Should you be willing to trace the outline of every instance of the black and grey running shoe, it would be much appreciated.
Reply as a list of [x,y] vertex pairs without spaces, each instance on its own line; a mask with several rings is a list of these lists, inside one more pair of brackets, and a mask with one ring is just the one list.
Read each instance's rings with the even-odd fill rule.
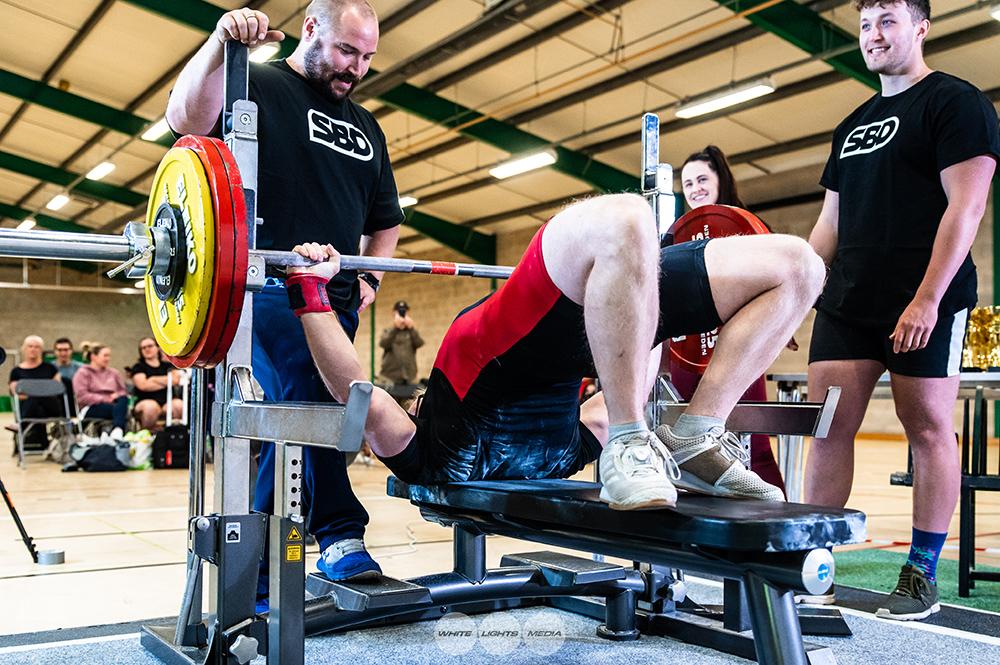
[[920,570],[907,563],[901,570],[896,588],[888,597],[883,606],[877,610],[876,616],[884,618],[903,621],[924,619],[940,610],[936,583],[928,580]]

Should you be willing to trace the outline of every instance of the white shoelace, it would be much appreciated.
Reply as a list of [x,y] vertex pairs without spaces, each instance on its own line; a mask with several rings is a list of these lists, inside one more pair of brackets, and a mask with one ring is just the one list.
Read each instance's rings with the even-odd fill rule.
[[750,453],[744,446],[740,438],[736,433],[724,430],[720,428],[711,428],[707,434],[708,440],[719,444],[722,455],[728,459],[739,462],[745,466],[748,466],[750,462]]
[[655,455],[660,458],[667,473],[673,480],[680,480],[680,474],[679,467],[668,449],[653,435],[644,440],[638,439],[624,445],[625,449],[623,458],[626,454],[631,461],[633,475],[652,475],[658,471],[652,458],[640,459],[635,453],[637,448],[649,445]]

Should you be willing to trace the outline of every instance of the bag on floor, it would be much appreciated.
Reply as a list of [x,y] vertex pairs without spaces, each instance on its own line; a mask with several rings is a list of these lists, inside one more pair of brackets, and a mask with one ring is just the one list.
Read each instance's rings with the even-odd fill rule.
[[189,463],[189,432],[186,425],[172,425],[157,433],[152,445],[152,463],[154,468],[187,468]]
[[[70,455],[80,469],[93,472],[108,471],[125,471],[128,467],[122,462],[119,452],[119,444],[100,444],[85,446],[74,444],[70,450]],[[128,444],[124,443],[125,451],[128,451]]]

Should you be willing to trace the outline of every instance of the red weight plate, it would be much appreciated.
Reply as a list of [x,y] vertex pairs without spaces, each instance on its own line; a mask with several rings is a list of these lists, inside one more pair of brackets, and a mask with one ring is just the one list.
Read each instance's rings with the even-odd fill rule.
[[[692,210],[677,220],[671,228],[675,244],[708,238],[716,238],[737,235],[753,235],[770,233],[767,228],[760,219],[751,213],[738,207],[719,205],[706,205]],[[669,347],[670,357],[687,370],[699,374],[704,373],[712,356],[720,329],[686,336],[670,340]]]
[[[247,215],[242,180],[235,158],[223,142],[214,139],[212,146],[217,152],[227,173],[228,186],[232,208],[232,229],[226,237],[233,240],[231,259],[232,267],[232,282],[229,291],[229,298],[224,307],[226,313],[225,324],[219,336],[212,340],[206,340],[206,346],[199,358],[199,366],[211,367],[224,359],[232,343],[238,329],[243,307],[249,258]],[[217,229],[217,237],[224,231]]]
[[740,235],[768,234],[767,228],[759,218],[747,211],[737,207],[721,205],[707,205],[693,209],[676,221],[671,228],[675,244],[699,239]]
[[[185,355],[171,358],[172,363],[180,367],[212,367],[206,355],[206,345],[214,349],[228,328],[229,304],[233,297],[232,293],[237,280],[235,255],[237,242],[234,231],[234,206],[232,200],[232,191],[226,167],[214,144],[219,140],[198,136],[186,136],[177,141],[176,146],[190,149],[196,153],[205,169],[209,185],[212,192],[213,211],[215,219],[215,249],[212,294],[205,326],[194,348]],[[243,286],[239,288],[241,299],[245,284],[246,272],[245,257],[242,278]],[[245,214],[241,219],[245,221]]]

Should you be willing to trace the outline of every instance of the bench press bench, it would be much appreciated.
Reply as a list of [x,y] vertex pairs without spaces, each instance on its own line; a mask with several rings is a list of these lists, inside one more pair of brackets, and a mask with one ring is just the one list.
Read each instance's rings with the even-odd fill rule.
[[[307,591],[320,599],[307,602],[304,622],[307,634],[442,616],[447,610],[485,611],[516,606],[509,601],[531,599],[591,615],[602,612],[604,621],[597,634],[610,639],[634,639],[642,632],[668,635],[767,663],[835,662],[829,649],[805,648],[793,599],[793,592],[823,593],[833,584],[833,558],[826,548],[864,540],[865,515],[855,510],[833,510],[807,505],[732,500],[682,493],[674,509],[626,512],[612,510],[598,498],[599,484],[566,480],[486,481],[420,486],[389,478],[388,494],[411,501],[426,519],[455,529],[454,571],[403,581],[387,579],[374,583],[333,583],[315,574],[307,579]],[[736,630],[708,627],[705,621],[687,621],[684,609],[694,610],[704,618],[705,612],[683,597],[676,568],[742,582],[755,639],[744,638]],[[629,568],[598,560],[548,552],[532,552],[504,557],[498,569],[486,570],[485,535],[498,535],[646,563]],[[574,596],[604,598],[603,604],[574,600]]]

